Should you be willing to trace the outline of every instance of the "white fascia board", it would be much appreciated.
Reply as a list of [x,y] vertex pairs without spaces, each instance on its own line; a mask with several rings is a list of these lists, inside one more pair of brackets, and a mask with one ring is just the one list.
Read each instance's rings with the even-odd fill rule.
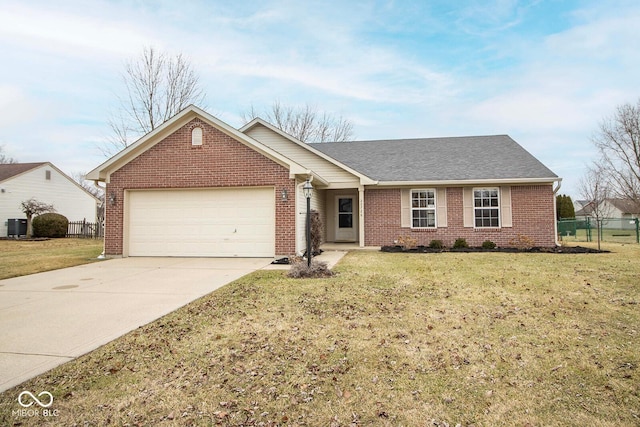
[[240,132],[245,132],[258,125],[262,125],[292,142],[337,166],[359,178],[361,183],[364,185],[372,185],[378,182],[361,173],[356,171],[333,158],[315,149],[308,144],[303,142],[281,130],[260,118],[256,118],[239,129]]
[[544,184],[552,184],[561,181],[563,178],[556,177],[548,178],[534,178],[502,179],[459,180],[417,181],[379,181],[376,186],[383,187],[419,186],[466,186],[489,185],[509,185]]
[[308,172],[305,168],[254,139],[246,135],[194,105],[190,105],[182,111],[111,158],[87,174],[89,180],[109,182],[110,173],[120,168],[139,155],[151,148],[162,140],[162,134],[170,134],[194,118],[198,117],[243,144],[259,152],[277,163],[287,167],[292,175],[301,174]]
[[321,186],[326,187],[330,185],[330,182],[318,174],[311,170],[306,169],[304,172],[295,174],[290,174],[292,179],[295,178],[300,178],[301,180],[305,180],[310,179],[311,182],[315,183],[319,183]]
[[150,143],[155,137],[165,132],[183,118],[193,111],[194,106],[190,106],[179,113],[150,132],[140,138],[119,152],[91,171],[86,175],[86,179],[91,180],[109,182],[109,176],[111,172],[116,170],[123,166],[136,157],[149,149],[163,139],[158,137],[155,143]]

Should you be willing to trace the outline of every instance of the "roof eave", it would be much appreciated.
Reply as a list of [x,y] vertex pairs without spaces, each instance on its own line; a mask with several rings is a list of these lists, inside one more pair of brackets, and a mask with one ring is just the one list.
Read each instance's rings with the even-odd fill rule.
[[265,145],[232,127],[194,105],[190,105],[167,121],[91,171],[85,176],[89,180],[109,182],[110,174],[152,147],[164,138],[160,137],[163,133],[170,134],[194,118],[198,117],[207,121],[219,130],[240,142],[258,151],[272,160],[288,168],[291,175],[306,173],[308,170],[301,165],[276,152]]
[[462,180],[437,180],[415,181],[381,181],[377,182],[376,186],[387,187],[412,186],[461,186],[484,185],[514,185],[537,184],[552,184],[561,181],[563,178],[555,177],[550,177],[546,178],[526,178],[496,179],[484,179]]

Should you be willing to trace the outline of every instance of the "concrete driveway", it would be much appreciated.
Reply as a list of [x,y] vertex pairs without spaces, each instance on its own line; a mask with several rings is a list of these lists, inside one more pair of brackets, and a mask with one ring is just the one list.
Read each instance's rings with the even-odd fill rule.
[[29,379],[88,352],[140,326],[148,323],[240,277],[269,265],[272,259],[186,258],[126,258],[109,260],[81,266],[0,281],[0,393]]

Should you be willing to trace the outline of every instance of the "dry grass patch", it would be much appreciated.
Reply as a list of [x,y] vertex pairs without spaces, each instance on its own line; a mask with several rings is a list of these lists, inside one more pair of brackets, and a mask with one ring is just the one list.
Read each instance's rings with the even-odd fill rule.
[[610,254],[587,255],[472,253],[413,254],[351,253],[334,269],[335,278],[294,280],[277,270],[254,273],[81,358],[0,395],[0,423],[46,424],[46,419],[10,417],[20,390],[47,390],[54,394],[59,417],[48,422],[69,425],[304,425],[316,426],[395,425],[583,425],[606,426],[637,425],[640,421],[639,331],[640,326],[638,246],[619,246]]
[[40,241],[14,240],[0,240],[0,279],[4,279],[84,264],[95,261],[103,249],[102,240],[88,239],[65,238]]

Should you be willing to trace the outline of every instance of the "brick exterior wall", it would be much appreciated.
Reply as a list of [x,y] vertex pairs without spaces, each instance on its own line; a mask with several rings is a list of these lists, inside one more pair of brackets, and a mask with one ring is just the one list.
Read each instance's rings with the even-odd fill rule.
[[[291,195],[296,194],[294,180],[290,179],[288,169],[278,164],[213,127],[195,118],[184,126],[112,174],[106,190],[107,200],[111,194],[115,194],[117,202],[113,207],[107,202],[106,210],[105,247],[106,255],[123,255],[124,199],[124,190],[143,189],[219,188],[250,186],[275,186],[275,255],[292,255],[295,251],[295,202],[292,197],[287,201],[282,201],[279,194],[283,188]],[[199,146],[191,146],[191,131],[196,126],[203,128],[203,144]]]
[[481,246],[484,241],[489,240],[501,247],[512,246],[509,242],[520,234],[533,239],[537,247],[552,247],[556,245],[555,226],[554,198],[552,185],[532,185],[528,186],[511,186],[512,227],[496,229],[477,229],[463,226],[463,187],[447,187],[447,228],[413,230],[415,229],[401,227],[401,189],[366,189],[365,194],[365,245],[378,246],[390,245],[401,236],[410,236],[416,239],[419,245],[428,246],[432,239],[442,240],[446,247],[451,247],[457,238],[464,238],[470,246]]

